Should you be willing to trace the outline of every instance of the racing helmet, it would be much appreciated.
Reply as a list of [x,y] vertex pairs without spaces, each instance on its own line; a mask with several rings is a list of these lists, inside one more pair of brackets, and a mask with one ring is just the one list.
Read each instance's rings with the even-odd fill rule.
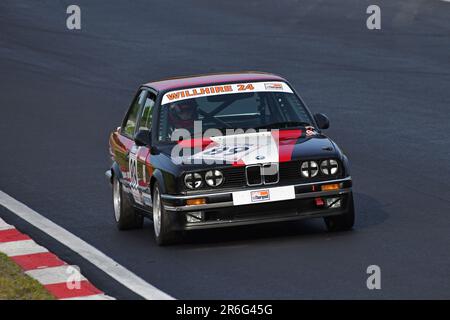
[[189,100],[184,100],[177,102],[172,103],[169,107],[168,116],[169,114],[169,123],[175,128],[193,128],[194,122],[197,118],[197,102],[193,99],[187,99]]

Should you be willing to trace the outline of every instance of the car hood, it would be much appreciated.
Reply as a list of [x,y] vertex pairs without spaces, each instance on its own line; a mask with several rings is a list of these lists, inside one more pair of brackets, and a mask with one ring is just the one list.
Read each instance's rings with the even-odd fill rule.
[[175,145],[166,146],[159,148],[161,152],[171,159],[174,164],[181,164],[195,167],[206,166],[229,165],[236,166],[275,162],[286,162],[296,160],[301,160],[339,157],[339,151],[331,140],[324,135],[311,130],[304,130],[296,129],[294,130],[283,130],[268,132],[245,134],[230,136],[192,139],[180,141]]

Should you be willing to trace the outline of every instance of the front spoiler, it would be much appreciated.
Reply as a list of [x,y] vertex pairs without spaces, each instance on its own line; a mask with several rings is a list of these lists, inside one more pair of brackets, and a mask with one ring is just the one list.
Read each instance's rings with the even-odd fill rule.
[[290,214],[278,215],[271,217],[264,216],[256,218],[256,217],[245,219],[212,221],[208,222],[199,222],[195,223],[183,224],[175,229],[180,230],[195,230],[216,228],[229,227],[250,225],[268,223],[283,222],[301,220],[311,218],[320,218],[328,216],[338,215],[342,214],[346,212],[346,210],[342,210],[324,211],[326,210],[318,212],[303,212],[300,214],[297,212],[291,212]]

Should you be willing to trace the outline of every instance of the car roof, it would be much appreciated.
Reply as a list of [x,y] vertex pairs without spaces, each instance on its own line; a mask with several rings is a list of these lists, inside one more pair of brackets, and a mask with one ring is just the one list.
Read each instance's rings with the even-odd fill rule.
[[198,86],[205,86],[222,83],[242,82],[263,81],[286,81],[285,79],[277,75],[269,73],[252,71],[247,71],[243,72],[223,73],[215,73],[181,77],[165,79],[144,84],[144,85],[152,88],[158,91],[170,90]]

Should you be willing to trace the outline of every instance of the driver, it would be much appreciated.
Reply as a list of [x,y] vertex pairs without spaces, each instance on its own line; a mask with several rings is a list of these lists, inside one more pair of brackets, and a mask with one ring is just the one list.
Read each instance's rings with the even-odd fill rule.
[[193,98],[188,100],[183,100],[178,102],[172,103],[169,107],[169,124],[174,130],[179,128],[183,128],[192,131],[194,127],[194,122],[197,118],[197,103]]

